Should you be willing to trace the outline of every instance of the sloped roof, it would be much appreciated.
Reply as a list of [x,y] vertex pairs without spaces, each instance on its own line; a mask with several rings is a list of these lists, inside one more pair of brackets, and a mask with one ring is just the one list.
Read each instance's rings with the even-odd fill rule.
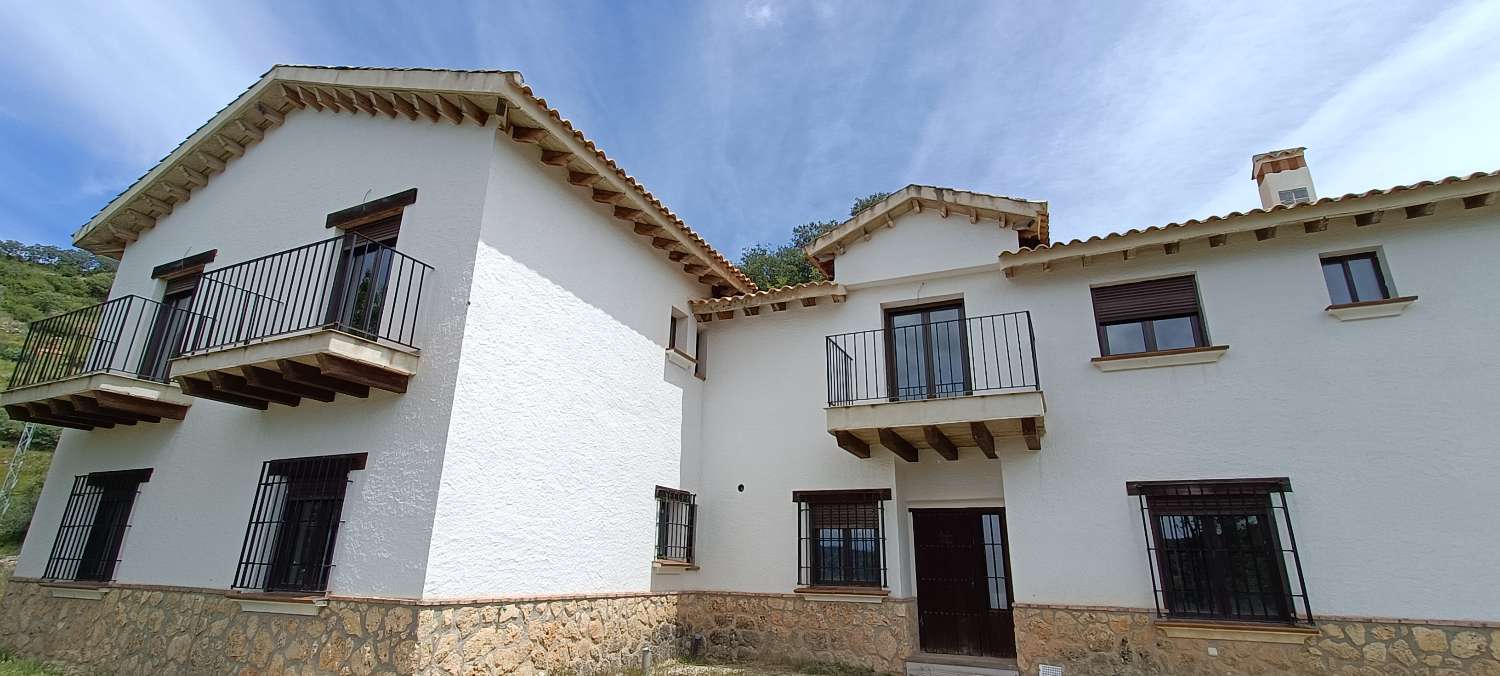
[[[1324,197],[1315,202],[1283,205],[1178,222],[1058,243],[1043,244],[1000,254],[1001,265],[1008,273],[1021,266],[1048,263],[1067,258],[1125,252],[1134,248],[1263,229],[1285,224],[1316,224],[1333,218],[1354,217],[1427,204],[1443,200],[1462,200],[1465,209],[1493,205],[1500,190],[1500,171],[1474,173],[1464,177],[1452,176],[1436,181],[1426,181],[1334,197]],[[1407,220],[1426,217],[1431,211],[1417,209],[1404,214]],[[1379,222],[1381,216],[1366,217],[1370,223]]]
[[75,245],[103,255],[119,255],[129,243],[182,202],[291,115],[306,108],[353,114],[485,125],[496,119],[496,127],[518,142],[538,145],[540,163],[567,168],[567,182],[591,191],[593,200],[613,206],[613,216],[630,224],[636,234],[647,238],[668,260],[705,285],[746,293],[758,290],[753,281],[716,250],[527,85],[516,71],[408,69],[279,65],[272,68],[94,216],[73,235]]
[[935,186],[913,184],[905,187],[863,210],[816,240],[806,248],[807,255],[820,262],[842,253],[844,248],[892,224],[894,219],[909,212],[929,209],[946,217],[955,214],[966,217],[972,222],[991,220],[1028,234],[1037,242],[1048,242],[1048,206],[1046,201],[1035,201]]

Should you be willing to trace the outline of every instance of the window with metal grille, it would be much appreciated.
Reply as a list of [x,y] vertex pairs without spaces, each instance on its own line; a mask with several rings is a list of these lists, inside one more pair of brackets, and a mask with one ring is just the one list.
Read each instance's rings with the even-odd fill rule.
[[1208,344],[1202,320],[1195,277],[1189,275],[1178,277],[1091,288],[1101,352],[1104,356],[1202,347]]
[[1291,206],[1289,205],[1311,202],[1309,189],[1305,187],[1300,187],[1291,189],[1278,191],[1278,199],[1281,204]]
[[1337,305],[1383,300],[1391,297],[1377,254],[1373,251],[1354,254],[1322,257],[1321,261],[1326,285],[1329,291],[1331,303]]
[[1284,623],[1313,621],[1286,498],[1291,489],[1289,478],[1280,478],[1127,483],[1127,494],[1138,497],[1153,579],[1153,588],[1159,614],[1171,618],[1227,620]]
[[695,494],[679,490],[658,486],[654,489],[657,505],[657,526],[656,559],[689,563],[694,563],[694,544],[696,516]]
[[892,497],[889,489],[864,490],[798,491],[793,493],[793,501],[799,506],[799,557],[798,584],[804,586],[849,586],[882,587],[886,585],[885,539],[883,528],[883,504]]
[[149,480],[152,469],[124,470],[77,475],[43,575],[48,580],[112,581],[139,484]]
[[350,471],[365,469],[366,453],[266,461],[263,466],[240,556],[233,587],[278,592],[320,592],[326,589]]

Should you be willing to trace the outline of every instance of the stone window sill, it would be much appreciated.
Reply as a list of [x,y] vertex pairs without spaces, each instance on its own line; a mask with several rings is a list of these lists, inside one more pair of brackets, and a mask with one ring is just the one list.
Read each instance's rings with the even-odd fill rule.
[[101,600],[111,591],[110,587],[100,583],[90,584],[84,584],[60,582],[54,583],[44,583],[39,586],[46,589],[51,597],[84,600]]
[[1152,352],[1104,356],[1092,358],[1093,365],[1101,371],[1108,372],[1217,362],[1230,348],[1226,345],[1189,348]]
[[889,594],[889,590],[869,587],[856,587],[809,586],[796,588],[794,592],[810,600],[832,602],[874,603],[881,603]]
[[300,615],[310,616],[318,614],[329,603],[325,596],[311,596],[292,594],[262,593],[227,594],[226,598],[237,602],[242,612]]
[[701,568],[695,564],[666,559],[656,559],[652,561],[653,571],[658,574],[677,574],[684,572],[696,571]]
[[696,359],[677,348],[666,348],[666,357],[675,364],[680,367],[687,370],[693,370],[696,365]]
[[1342,321],[1351,321],[1400,315],[1408,307],[1417,300],[1418,296],[1404,296],[1381,300],[1343,304],[1330,305],[1324,310],[1329,314]]
[[1271,625],[1248,623],[1224,622],[1196,622],[1159,620],[1154,623],[1169,638],[1289,644],[1298,645],[1305,643],[1309,638],[1317,636],[1319,632],[1316,628],[1303,625]]

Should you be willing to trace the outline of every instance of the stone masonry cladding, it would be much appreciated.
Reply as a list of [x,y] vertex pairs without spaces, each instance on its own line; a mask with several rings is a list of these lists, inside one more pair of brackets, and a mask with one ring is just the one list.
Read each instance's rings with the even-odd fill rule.
[[708,657],[740,661],[801,661],[838,663],[894,672],[902,670],[902,659],[915,650],[916,622],[912,601],[885,600],[877,604],[823,602],[787,595],[682,592],[505,600],[459,603],[333,599],[318,614],[310,616],[246,612],[223,591],[115,586],[99,600],[59,598],[37,580],[13,579],[0,602],[0,644],[20,655],[121,675],[146,674],[424,674],[605,674],[638,667],[642,648],[649,644],[659,660],[673,657],[692,645],[695,633]]
[[[1500,627],[1426,622],[1329,619],[1318,621],[1318,632],[1299,644],[1176,638],[1166,637],[1149,611],[1024,606],[1015,609],[1020,673],[1034,676],[1041,664],[1061,666],[1067,676],[1221,676],[1338,674],[1352,676],[1500,676]],[[1216,649],[1217,656],[1208,655],[1210,646]]]

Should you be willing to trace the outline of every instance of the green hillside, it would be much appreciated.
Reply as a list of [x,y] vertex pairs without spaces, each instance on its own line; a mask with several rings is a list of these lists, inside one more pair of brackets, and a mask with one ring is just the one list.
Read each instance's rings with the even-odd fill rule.
[[[114,263],[77,249],[65,249],[44,245],[28,245],[4,239],[0,244],[0,388],[8,384],[24,340],[27,322],[101,302],[106,298],[114,276]],[[19,482],[13,494],[10,510],[0,518],[0,555],[14,553],[26,531],[58,438],[58,428],[39,426],[23,464]],[[8,465],[23,425],[0,413],[0,465]],[[0,469],[1,482],[8,466]]]

